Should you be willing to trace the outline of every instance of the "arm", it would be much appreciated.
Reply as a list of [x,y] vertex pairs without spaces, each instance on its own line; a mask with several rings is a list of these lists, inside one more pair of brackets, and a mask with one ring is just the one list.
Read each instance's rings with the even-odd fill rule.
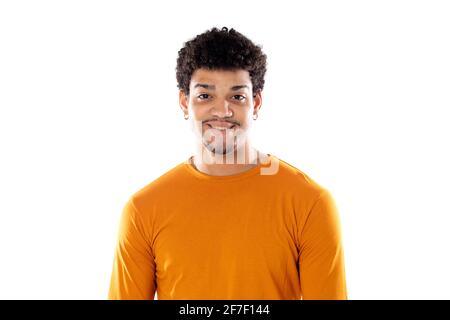
[[299,262],[300,278],[303,300],[348,300],[347,293],[344,260],[344,255],[339,214],[334,201],[328,190],[324,190],[313,205],[306,219],[300,235],[300,251]]
[[115,250],[113,268],[110,281],[110,286],[108,296],[108,300],[153,300],[156,288],[155,273],[155,265],[153,252],[145,233],[139,214],[134,205],[131,198],[125,206],[122,213],[118,235],[118,239]]

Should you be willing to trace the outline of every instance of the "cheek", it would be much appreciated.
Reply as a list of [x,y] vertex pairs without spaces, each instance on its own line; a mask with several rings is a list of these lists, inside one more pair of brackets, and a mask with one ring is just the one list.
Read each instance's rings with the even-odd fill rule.
[[194,106],[191,106],[190,110],[189,108],[189,115],[191,119],[191,121],[195,122],[197,127],[200,126],[201,128],[201,124],[203,120],[207,118],[207,115],[203,108],[199,108]]
[[205,117],[207,115],[208,109],[206,106],[199,105],[194,103],[191,103],[189,106],[189,111],[193,114],[191,115],[197,119],[201,119]]
[[191,126],[191,130],[192,130],[197,133],[201,132],[202,128],[202,122],[204,118],[205,120],[205,116],[200,108],[198,108],[190,104],[189,109],[189,115]]
[[244,112],[246,113],[240,113],[236,116],[236,120],[238,120],[240,124],[240,127],[245,128],[247,128],[251,123],[252,118],[252,114],[250,113]]

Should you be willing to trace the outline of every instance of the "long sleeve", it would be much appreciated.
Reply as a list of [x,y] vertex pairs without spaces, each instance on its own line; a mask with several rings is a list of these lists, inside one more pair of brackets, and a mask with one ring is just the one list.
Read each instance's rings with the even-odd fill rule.
[[118,235],[118,239],[115,250],[113,268],[110,281],[110,286],[108,295],[108,299],[113,300],[153,300],[156,287],[155,266],[154,257],[150,242],[140,219],[139,213],[134,205],[131,198],[124,207],[121,217]]
[[345,268],[344,261],[344,253],[339,213],[334,200],[328,190],[324,190],[314,204],[311,209],[307,217],[299,237],[300,241],[299,264],[300,280],[303,300],[348,300],[347,294]]

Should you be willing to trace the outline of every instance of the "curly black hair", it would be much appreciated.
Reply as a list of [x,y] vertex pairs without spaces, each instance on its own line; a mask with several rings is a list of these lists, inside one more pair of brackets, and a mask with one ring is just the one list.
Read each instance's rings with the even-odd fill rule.
[[264,86],[264,76],[266,72],[267,57],[263,52],[261,46],[255,44],[249,39],[232,28],[229,31],[226,26],[220,30],[214,27],[184,43],[184,45],[178,52],[176,71],[177,87],[189,96],[189,88],[191,77],[195,70],[199,68],[204,68],[212,70],[232,70],[243,69],[248,71],[250,76],[253,88],[254,97],[258,91],[262,91]]

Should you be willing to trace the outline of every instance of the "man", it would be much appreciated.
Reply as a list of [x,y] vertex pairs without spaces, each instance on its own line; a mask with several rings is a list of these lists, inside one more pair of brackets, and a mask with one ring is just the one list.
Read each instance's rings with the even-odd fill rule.
[[108,299],[153,299],[156,291],[158,299],[347,299],[343,247],[338,210],[330,193],[300,170],[271,154],[264,154],[252,146],[249,134],[252,121],[256,120],[262,104],[262,93],[266,68],[266,56],[259,47],[237,31],[213,28],[185,43],[178,56],[176,72],[180,106],[185,118],[190,120],[198,141],[198,147],[193,155],[132,195],[124,208],[120,224]]

